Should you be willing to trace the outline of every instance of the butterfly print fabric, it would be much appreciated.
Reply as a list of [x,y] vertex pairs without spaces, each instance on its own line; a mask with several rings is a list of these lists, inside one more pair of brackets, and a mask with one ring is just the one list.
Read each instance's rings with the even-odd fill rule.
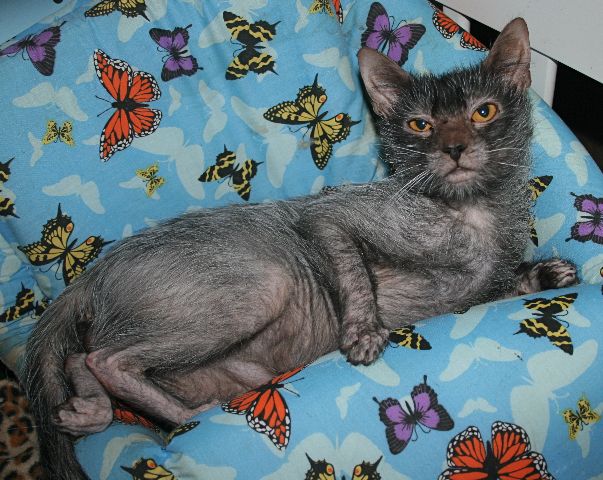
[[468,32],[464,30],[453,20],[442,12],[438,10],[434,7],[435,11],[433,14],[432,19],[433,23],[436,28],[444,38],[448,39],[452,38],[455,34],[460,33],[461,37],[459,42],[461,47],[478,51],[487,51],[486,47]]
[[[533,202],[535,202],[551,183],[553,179],[553,177],[549,175],[544,175],[542,176],[531,178],[528,184],[528,187],[530,191],[530,197]],[[529,224],[530,228],[530,237],[535,246],[538,246],[538,235],[535,226],[534,222],[534,218],[530,218]]]
[[134,137],[146,136],[154,132],[158,128],[163,114],[160,110],[148,108],[146,103],[156,100],[162,95],[157,83],[153,76],[147,72],[133,71],[129,64],[124,61],[112,59],[101,50],[96,50],[94,54],[94,63],[98,79],[108,93],[113,97],[114,101],[110,103],[114,110],[102,131],[100,139],[100,158],[104,161],[108,161],[115,152],[125,149],[131,144]]
[[318,75],[316,75],[313,84],[300,88],[294,101],[284,101],[268,109],[263,115],[266,120],[289,125],[304,125],[308,130],[311,143],[310,151],[315,164],[321,170],[325,168],[332,154],[334,144],[345,140],[350,133],[351,127],[361,122],[352,120],[349,114],[342,112],[328,119],[324,119],[328,112],[319,112],[327,100],[326,90],[318,84]]
[[33,311],[35,307],[34,303],[35,297],[35,293],[30,289],[23,286],[16,296],[14,306],[8,308],[0,314],[0,323],[2,323],[15,320],[29,312]]
[[430,350],[431,346],[427,339],[415,331],[415,325],[409,325],[394,330],[390,333],[389,340],[391,342],[395,345],[418,350]]
[[168,52],[162,69],[161,76],[162,81],[168,81],[183,75],[190,76],[200,69],[196,58],[186,52],[189,39],[188,29],[193,25],[189,25],[183,28],[177,27],[171,31],[162,29],[154,28],[149,31],[149,34],[153,40],[163,51]]
[[260,74],[268,72],[274,72],[275,60],[271,55],[262,51],[265,47],[259,44],[262,42],[267,42],[273,39],[276,34],[276,27],[279,22],[272,24],[263,20],[253,23],[240,16],[228,11],[223,11],[223,17],[224,23],[231,34],[232,40],[238,42],[242,46],[242,50],[235,57],[229,65],[224,76],[228,80],[235,80],[244,77],[250,71]]
[[55,121],[49,120],[47,124],[46,132],[42,139],[42,144],[48,144],[52,142],[58,142],[59,140],[70,146],[74,146],[74,141],[72,133],[73,127],[71,121],[66,121],[59,127]]
[[[307,480],[335,480],[337,477],[337,473],[333,465],[325,460],[313,460],[306,452],[306,456],[310,465],[310,467],[306,473],[305,478]],[[352,480],[380,480],[381,476],[378,472],[378,467],[383,457],[380,457],[373,463],[365,461],[354,466],[351,476]],[[344,475],[340,478],[346,478]]]
[[366,29],[361,38],[361,45],[384,52],[390,58],[401,66],[405,63],[408,58],[409,50],[415,46],[425,32],[425,27],[421,24],[409,24],[394,26],[390,17],[382,4],[376,2],[371,5],[366,22]]
[[454,422],[443,406],[438,403],[437,393],[427,384],[427,379],[425,375],[423,383],[414,387],[411,393],[412,406],[406,402],[406,410],[399,401],[393,398],[387,398],[381,401],[374,399],[379,405],[379,417],[386,427],[386,436],[390,451],[394,454],[399,454],[407,447],[410,441],[414,439],[417,434],[417,428],[425,427],[427,431],[432,430],[446,431],[454,428]]
[[15,204],[13,199],[6,196],[3,193],[4,184],[9,180],[11,173],[10,165],[14,159],[14,157],[5,162],[0,162],[0,217],[6,217],[11,216],[16,218],[20,218],[15,212]]
[[131,475],[132,480],[150,479],[163,480],[177,480],[174,474],[162,465],[157,463],[157,461],[151,458],[141,458],[133,464],[132,467],[121,466],[121,469]]
[[238,167],[235,165],[236,159],[236,154],[228,149],[224,145],[224,151],[216,157],[216,163],[205,170],[198,179],[201,182],[208,182],[228,178],[232,183],[233,188],[239,195],[245,201],[249,200],[251,192],[251,180],[257,173],[258,166],[262,163],[249,159],[241,163]]
[[591,241],[603,245],[603,198],[596,197],[590,194],[576,195],[572,193],[575,197],[574,206],[581,215],[581,219],[571,227],[571,237],[566,240],[572,239],[581,242]]
[[71,217],[63,213],[59,203],[56,217],[47,221],[43,228],[40,241],[18,247],[27,257],[30,263],[35,266],[59,264],[65,285],[69,285],[76,277],[85,271],[87,265],[98,257],[104,246],[108,244],[101,236],[90,236],[83,242],[76,246],[77,240],[70,241],[70,237],[74,227]]
[[[93,0],[63,3],[60,11],[0,45],[0,107],[0,359],[16,372],[23,372],[23,353],[31,329],[67,286],[71,287],[122,239],[188,211],[237,205],[243,216],[249,205],[331,192],[381,180],[389,171],[379,158],[378,134],[358,71],[357,51],[364,45],[383,53],[411,74],[439,73],[483,60],[485,45],[425,0],[231,1]],[[174,425],[163,425],[129,405],[115,405],[115,420],[104,432],[79,438],[74,446],[88,478],[135,479],[341,480],[464,479],[473,478],[592,480],[601,476],[602,444],[603,296],[603,173],[551,108],[534,96],[535,137],[532,146],[534,165],[526,191],[533,202],[530,245],[525,252],[526,262],[559,255],[577,264],[579,286],[483,304],[395,329],[382,356],[370,367],[351,366],[339,353],[331,353],[303,369],[276,378]],[[435,215],[424,241],[436,241],[439,222]],[[180,294],[176,308],[187,308],[192,300]],[[130,305],[143,310],[154,298]],[[138,287],[118,279],[133,295]],[[159,247],[151,241],[141,258]],[[186,251],[166,253],[186,260]],[[374,212],[376,218],[386,214],[386,205]],[[296,345],[282,347],[295,354]]]
[[450,441],[447,451],[447,462],[450,467],[439,476],[437,480],[461,480],[470,478],[497,479],[519,479],[554,480],[553,476],[548,472],[546,460],[540,453],[531,451],[530,439],[523,428],[514,424],[497,421],[492,424],[491,441],[487,441],[485,446],[478,428],[471,426],[457,435]]
[[579,294],[570,292],[569,294],[557,296],[549,300],[544,298],[537,298],[524,301],[524,306],[528,309],[532,310],[535,316],[521,321],[518,333],[524,333],[534,338],[542,337],[547,338],[554,345],[570,355],[573,353],[573,344],[567,328],[563,324],[564,321],[561,316],[567,314],[567,310],[574,302]]
[[133,17],[140,16],[149,21],[149,19],[146,13],[147,6],[146,5],[146,0],[102,0],[91,8],[85,11],[84,14],[87,17],[93,17],[109,15],[111,13],[117,11],[126,16],[127,17]]
[[59,25],[48,28],[35,35],[29,35],[17,42],[0,51],[0,56],[14,56],[23,51],[25,51],[32,64],[38,72],[45,76],[49,76],[53,74],[55,64],[56,52],[56,47],[61,39],[61,28],[65,22]]
[[577,402],[577,410],[575,411],[571,409],[565,409],[562,414],[565,422],[568,426],[568,435],[571,440],[575,440],[586,425],[593,424],[599,422],[601,418],[601,415],[591,407],[590,401],[583,395]]
[[165,182],[165,178],[158,175],[159,168],[157,164],[155,164],[150,166],[145,169],[137,169],[136,174],[145,184],[145,192],[150,198],[154,194],[156,190],[162,186]]
[[222,409],[227,412],[246,416],[247,423],[253,429],[268,436],[277,449],[281,450],[287,447],[291,433],[291,418],[289,408],[285,399],[277,389],[283,388],[289,379],[301,371],[304,367],[299,367],[274,378],[267,384],[252,390],[235,398],[229,402],[222,405]]

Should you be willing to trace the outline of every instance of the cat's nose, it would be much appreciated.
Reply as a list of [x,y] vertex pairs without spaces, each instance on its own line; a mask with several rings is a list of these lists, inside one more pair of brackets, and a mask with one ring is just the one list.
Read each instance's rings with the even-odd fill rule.
[[443,148],[442,151],[448,154],[455,162],[459,160],[461,156],[461,153],[466,149],[466,145],[462,144],[457,144],[455,145],[450,145],[446,147]]

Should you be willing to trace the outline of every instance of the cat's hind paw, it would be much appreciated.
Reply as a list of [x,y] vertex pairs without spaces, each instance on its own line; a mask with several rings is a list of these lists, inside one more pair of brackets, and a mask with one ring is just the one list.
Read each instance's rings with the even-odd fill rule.
[[362,364],[363,365],[368,365],[374,362],[382,352],[387,344],[389,336],[389,330],[379,327],[375,329],[353,327],[355,328],[349,328],[344,332],[341,340],[340,349],[350,363],[354,365]]
[[113,413],[109,398],[105,396],[99,397],[89,397],[85,398],[74,396],[55,408],[52,420],[56,427],[61,431],[76,436],[85,435],[102,431],[108,427],[112,421],[113,417]]
[[562,259],[549,259],[524,267],[518,278],[518,293],[521,295],[535,293],[545,290],[569,287],[578,283],[577,270],[576,266],[572,262]]

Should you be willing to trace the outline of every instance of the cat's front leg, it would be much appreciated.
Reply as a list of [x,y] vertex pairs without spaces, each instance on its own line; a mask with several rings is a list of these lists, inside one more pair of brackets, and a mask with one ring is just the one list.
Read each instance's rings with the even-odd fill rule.
[[361,323],[357,321],[349,321],[342,325],[342,329],[340,343],[340,350],[345,354],[348,361],[354,365],[368,365],[374,362],[383,351],[387,343],[390,331],[377,324]]
[[549,259],[537,262],[525,262],[520,265],[517,272],[517,290],[515,294],[520,295],[536,293],[544,290],[568,287],[578,283],[577,272],[576,266],[570,261],[559,259]]
[[370,276],[362,250],[346,232],[340,231],[335,226],[331,225],[318,233],[329,255],[334,276],[333,281],[339,306],[340,328],[339,346],[349,362],[355,365],[360,364],[367,365],[373,363],[383,351],[388,341],[389,331],[382,324],[378,317],[375,289]]

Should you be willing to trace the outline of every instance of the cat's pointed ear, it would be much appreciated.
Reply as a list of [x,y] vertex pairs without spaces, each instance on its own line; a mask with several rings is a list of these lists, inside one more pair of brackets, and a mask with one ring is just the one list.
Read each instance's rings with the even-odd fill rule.
[[496,40],[484,62],[485,68],[504,76],[518,87],[524,90],[528,88],[531,83],[530,68],[530,54],[529,35],[526,22],[521,18],[516,18],[507,24]]
[[400,93],[410,82],[410,75],[399,67],[399,65],[386,56],[371,48],[363,47],[358,51],[358,58],[360,71],[366,90],[370,97],[374,112],[382,118],[386,118],[393,113],[396,101]]

